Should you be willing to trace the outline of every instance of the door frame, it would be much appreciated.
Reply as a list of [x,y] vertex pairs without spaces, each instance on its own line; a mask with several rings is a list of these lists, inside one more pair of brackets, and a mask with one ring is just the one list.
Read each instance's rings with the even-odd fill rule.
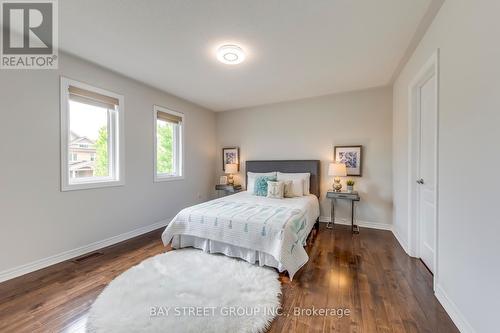
[[433,287],[435,288],[437,280],[439,263],[438,258],[439,231],[438,210],[439,204],[438,200],[439,182],[438,174],[439,140],[439,51],[438,48],[423,66],[409,85],[408,96],[409,103],[408,126],[409,130],[408,145],[408,164],[409,168],[408,181],[408,245],[409,255],[413,257],[420,257],[420,227],[418,217],[418,209],[420,201],[418,187],[416,182],[420,169],[419,157],[420,147],[420,93],[421,89],[433,75],[435,77],[436,116],[435,143],[434,169],[435,183],[435,207],[434,211],[435,225],[434,258],[434,267],[432,267],[434,275]]

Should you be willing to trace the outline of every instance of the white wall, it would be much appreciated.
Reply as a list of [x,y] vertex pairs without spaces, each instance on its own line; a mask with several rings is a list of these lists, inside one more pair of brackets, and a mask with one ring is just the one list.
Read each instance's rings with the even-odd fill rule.
[[500,1],[447,0],[444,4],[422,41],[398,78],[394,86],[393,152],[394,156],[394,219],[395,229],[403,243],[407,242],[408,205],[408,86],[418,71],[436,49],[440,48],[439,191],[439,228],[437,296],[463,332],[498,332],[497,313],[500,308],[500,292],[498,286],[500,271],[500,222],[497,205],[498,191],[500,184],[499,166],[500,162],[499,146],[500,138],[500,44],[497,39],[500,34]]
[[[206,199],[213,191],[215,156],[215,117],[213,112],[71,56],[60,54],[60,70],[1,70],[0,78],[0,272],[66,251],[137,229],[174,216],[181,208]],[[126,185],[121,187],[65,192],[60,192],[60,96],[59,89],[60,75],[81,81],[119,93],[125,96]],[[185,112],[186,144],[186,179],[180,181],[153,183],[153,103]]]
[[[392,159],[391,150],[392,116],[392,90],[388,88],[377,88],[363,91],[333,95],[217,113],[217,134],[218,156],[216,162],[216,170],[222,175],[222,165],[221,148],[225,146],[240,146],[242,169],[237,179],[243,184],[245,176],[244,164],[245,160],[273,159],[321,159],[321,216],[330,217],[330,204],[324,198],[326,192],[331,186],[333,180],[327,176],[328,163],[333,160],[333,145],[354,145],[359,144],[364,145],[363,178],[352,177],[357,181],[355,187],[360,193],[362,200],[357,211],[359,220],[383,227],[389,227],[392,222]],[[349,218],[350,211],[346,202],[340,202],[337,218]]]

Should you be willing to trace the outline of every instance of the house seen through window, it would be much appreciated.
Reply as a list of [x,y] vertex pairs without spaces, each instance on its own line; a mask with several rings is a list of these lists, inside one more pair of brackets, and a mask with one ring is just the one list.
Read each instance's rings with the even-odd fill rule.
[[70,131],[68,149],[69,156],[72,156],[69,164],[70,180],[74,180],[78,178],[99,177],[109,177],[108,133],[108,109],[82,102],[76,101],[70,99]]

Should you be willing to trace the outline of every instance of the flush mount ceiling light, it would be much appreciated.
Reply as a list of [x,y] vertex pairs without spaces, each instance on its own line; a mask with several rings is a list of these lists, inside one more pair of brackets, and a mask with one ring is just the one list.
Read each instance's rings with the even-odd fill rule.
[[217,59],[221,62],[225,64],[229,64],[231,65],[238,64],[244,61],[245,59],[245,54],[243,50],[238,46],[234,45],[222,45],[217,51]]

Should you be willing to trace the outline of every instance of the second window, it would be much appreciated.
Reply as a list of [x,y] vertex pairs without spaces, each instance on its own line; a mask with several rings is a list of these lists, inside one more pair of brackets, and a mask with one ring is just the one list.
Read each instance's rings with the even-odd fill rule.
[[158,106],[154,106],[154,118],[155,162],[155,181],[171,180],[183,178],[183,138],[184,114]]

